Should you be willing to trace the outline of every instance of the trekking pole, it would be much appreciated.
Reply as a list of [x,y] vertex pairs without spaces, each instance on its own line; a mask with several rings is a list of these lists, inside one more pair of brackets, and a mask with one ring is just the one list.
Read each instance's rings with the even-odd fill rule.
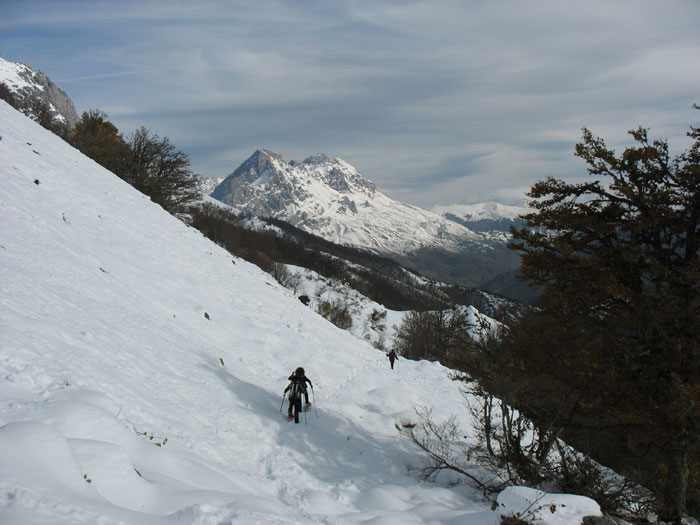
[[280,410],[278,411],[282,412],[282,408],[284,404],[285,396],[286,398],[286,393],[283,393],[282,400],[280,408]]
[[315,395],[313,387],[311,387],[312,391],[313,404],[316,416],[318,418],[317,410],[316,406]]

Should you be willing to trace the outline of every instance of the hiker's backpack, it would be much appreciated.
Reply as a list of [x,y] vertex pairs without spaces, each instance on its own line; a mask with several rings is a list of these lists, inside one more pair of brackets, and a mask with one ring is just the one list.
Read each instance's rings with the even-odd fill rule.
[[290,385],[289,393],[288,395],[290,400],[302,399],[300,398],[305,391],[305,387],[304,389],[303,381],[298,381],[293,379]]

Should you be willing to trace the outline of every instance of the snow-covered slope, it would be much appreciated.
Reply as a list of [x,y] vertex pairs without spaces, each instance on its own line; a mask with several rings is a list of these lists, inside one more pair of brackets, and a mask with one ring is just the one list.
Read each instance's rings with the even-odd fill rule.
[[73,103],[69,96],[47,77],[42,70],[34,71],[25,64],[7,61],[0,56],[0,82],[6,85],[12,93],[18,106],[26,109],[29,114],[34,114],[33,102],[40,101],[47,105],[54,119],[59,121],[71,128],[78,122],[79,118]]
[[[318,312],[323,312],[325,304],[346,309],[352,324],[346,329],[356,337],[369,343],[376,348],[389,349],[394,346],[397,329],[403,322],[407,312],[392,310],[366,297],[341,280],[327,278],[309,269],[286,264],[290,277],[287,281],[287,287],[293,290],[296,296],[308,298],[308,306]],[[472,305],[459,307],[466,313],[467,324],[472,327],[470,331],[472,337],[477,340],[482,336],[476,327],[486,320],[495,332],[500,329],[501,324],[485,315]],[[477,296],[481,303],[492,311],[498,310],[507,311],[509,307],[504,299],[484,293],[481,297]],[[410,278],[421,279],[412,274]]]
[[272,216],[286,221],[302,229],[335,243],[371,249],[383,254],[402,254],[422,248],[437,248],[453,250],[462,245],[482,241],[482,237],[464,227],[447,220],[429,211],[392,200],[348,163],[340,159],[330,159],[322,154],[309,157],[301,163],[284,161],[280,155],[267,150],[258,150],[215,189],[212,196],[243,212],[259,216]]
[[[494,524],[498,519],[470,488],[417,483],[405,466],[419,460],[408,444],[397,439],[393,422],[412,412],[412,404],[431,406],[437,419],[462,410],[461,395],[443,367],[433,363],[400,361],[400,369],[391,372],[382,353],[325,321],[254,266],[235,258],[159,208],[132,188],[0,100],[0,382],[0,520],[3,524],[158,523],[431,523]],[[308,424],[294,425],[281,416],[281,395],[289,372],[303,364],[314,385],[315,410],[306,414]]]

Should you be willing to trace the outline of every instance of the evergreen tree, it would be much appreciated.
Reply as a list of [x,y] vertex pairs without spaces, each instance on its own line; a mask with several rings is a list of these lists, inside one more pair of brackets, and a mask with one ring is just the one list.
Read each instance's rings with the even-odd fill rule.
[[14,108],[19,110],[19,106],[15,97],[12,91],[6,83],[0,81],[0,99],[4,100]]
[[70,143],[84,154],[120,177],[125,178],[130,157],[129,148],[116,126],[107,119],[107,115],[98,109],[93,109],[83,113],[79,122],[75,125],[70,138]]
[[585,128],[582,142],[576,146],[575,154],[586,161],[593,180],[573,185],[550,177],[535,184],[529,194],[534,212],[525,216],[526,228],[513,231],[512,248],[522,253],[522,277],[544,287],[546,293],[539,311],[526,315],[506,340],[503,372],[512,380],[499,383],[509,401],[540,419],[568,428],[568,438],[590,446],[592,454],[644,483],[657,494],[661,519],[679,522],[687,505],[698,511],[700,405],[700,128],[691,127],[692,148],[671,160],[666,140],[650,141],[644,128],[629,131],[636,142],[619,156]]

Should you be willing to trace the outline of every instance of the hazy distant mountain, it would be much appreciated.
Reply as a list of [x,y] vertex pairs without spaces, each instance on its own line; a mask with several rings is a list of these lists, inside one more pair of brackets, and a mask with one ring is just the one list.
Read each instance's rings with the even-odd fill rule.
[[7,61],[0,57],[0,83],[5,85],[14,97],[14,106],[32,117],[36,117],[37,101],[45,104],[51,113],[54,120],[62,123],[71,128],[78,122],[79,118],[71,98],[40,70],[35,71],[26,65],[21,63]]
[[[491,240],[501,242],[501,249],[496,249],[492,257],[498,261],[491,267],[502,269],[497,273],[491,273],[489,267],[483,267],[490,262],[485,259],[472,259],[469,263],[483,269],[480,275],[484,278],[477,284],[481,289],[494,293],[513,298],[526,303],[537,303],[541,294],[541,289],[530,287],[518,279],[520,264],[520,256],[505,247],[511,238],[510,227],[518,229],[524,227],[524,221],[519,217],[534,211],[525,205],[507,205],[495,202],[486,202],[463,205],[433,206],[430,210],[448,219],[460,224],[482,235]],[[463,282],[457,278],[456,282]]]
[[525,223],[518,217],[531,211],[528,207],[524,206],[507,205],[495,202],[486,202],[464,205],[437,205],[430,208],[433,212],[462,225],[474,231],[485,235],[489,238],[506,242],[510,238],[509,231],[511,225],[519,229]]
[[200,176],[196,176],[197,188],[202,195],[210,195],[216,188],[223,181],[225,177],[211,178]]
[[515,219],[531,210],[527,206],[509,205],[496,202],[484,202],[464,205],[438,205],[431,207],[431,211],[441,215],[449,214],[459,218],[464,221],[477,222],[483,220]]

